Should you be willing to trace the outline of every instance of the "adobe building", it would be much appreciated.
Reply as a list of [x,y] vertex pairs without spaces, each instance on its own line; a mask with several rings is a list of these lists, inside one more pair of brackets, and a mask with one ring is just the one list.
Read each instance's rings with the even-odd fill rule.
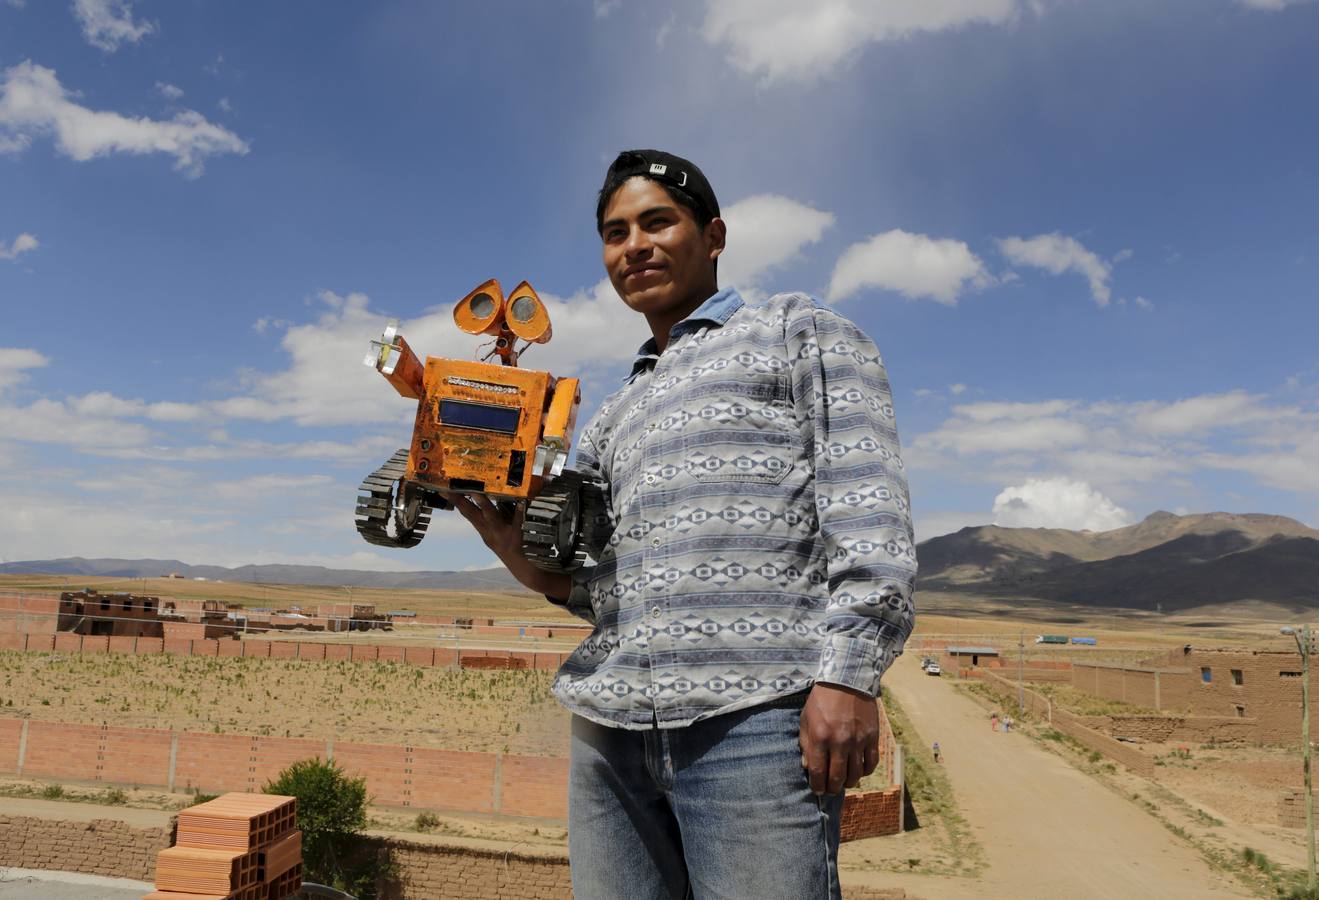
[[58,630],[77,634],[142,637],[163,637],[163,632],[160,620],[160,598],[120,593],[101,594],[92,589],[76,592],[63,592],[59,599],[60,612]]
[[1299,743],[1302,714],[1302,659],[1297,651],[1255,650],[1240,648],[1201,648],[1188,645],[1138,666],[1076,662],[1072,670],[1072,686],[1092,695],[1148,707],[1168,714],[1239,719],[1253,724],[1252,739],[1261,743]]

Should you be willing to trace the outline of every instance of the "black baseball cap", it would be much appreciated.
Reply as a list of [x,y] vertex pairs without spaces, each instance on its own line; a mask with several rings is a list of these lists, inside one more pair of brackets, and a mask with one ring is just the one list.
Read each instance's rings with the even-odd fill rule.
[[630,177],[641,176],[654,180],[673,192],[684,196],[711,219],[719,217],[720,211],[716,196],[707,179],[696,165],[685,158],[659,150],[648,149],[622,151],[608,169],[598,200],[596,214],[598,230],[602,223],[604,210],[615,191]]

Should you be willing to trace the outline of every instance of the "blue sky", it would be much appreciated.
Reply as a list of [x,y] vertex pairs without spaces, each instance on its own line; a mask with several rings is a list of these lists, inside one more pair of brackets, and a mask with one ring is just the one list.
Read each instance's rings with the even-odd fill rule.
[[452,327],[450,304],[484,279],[529,280],[549,299],[556,339],[527,353],[524,365],[584,376],[587,414],[624,374],[646,330],[604,283],[592,206],[606,164],[620,148],[659,146],[695,159],[716,187],[730,227],[720,278],[754,299],[782,290],[809,290],[860,323],[882,347],[893,383],[920,539],[970,524],[1112,528],[1159,510],[1272,512],[1319,524],[1319,3],[1302,0],[684,0],[663,6],[610,0],[463,3],[164,0],[0,0],[0,559],[82,556],[171,557],[194,563],[296,562],[369,568],[475,568],[493,559],[456,516],[439,517],[419,549],[387,552],[362,543],[351,526],[356,483],[409,438],[411,411],[360,359],[390,316],[421,354],[473,357],[476,342]]

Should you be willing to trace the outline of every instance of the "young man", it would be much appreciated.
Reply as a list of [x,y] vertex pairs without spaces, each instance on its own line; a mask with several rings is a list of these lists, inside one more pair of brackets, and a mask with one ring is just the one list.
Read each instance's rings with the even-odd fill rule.
[[598,562],[567,577],[537,570],[520,553],[520,517],[509,523],[484,499],[467,499],[458,508],[519,580],[596,626],[555,678],[554,693],[573,713],[568,838],[577,900],[716,898],[810,900],[840,897],[836,861],[842,792],[877,766],[879,680],[912,630],[915,561],[908,497],[885,370],[876,347],[856,326],[802,294],[784,294],[752,307],[715,279],[727,232],[712,189],[696,165],[670,154],[642,149],[621,154],[609,169],[596,209],[605,267],[625,306],[645,317],[654,336],[642,346],[625,385],[607,399],[579,437],[577,467],[609,485],[611,531],[593,551]]

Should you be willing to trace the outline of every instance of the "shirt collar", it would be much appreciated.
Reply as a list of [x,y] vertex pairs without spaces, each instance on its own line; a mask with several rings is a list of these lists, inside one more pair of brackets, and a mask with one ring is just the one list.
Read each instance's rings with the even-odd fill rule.
[[[718,327],[725,325],[735,312],[744,305],[744,301],[734,288],[725,288],[712,295],[687,317],[672,327],[670,334],[670,341],[682,334],[697,330],[700,324],[708,324]],[[631,381],[639,372],[658,359],[659,353],[655,338],[651,337],[639,347],[631,372],[624,380]]]

